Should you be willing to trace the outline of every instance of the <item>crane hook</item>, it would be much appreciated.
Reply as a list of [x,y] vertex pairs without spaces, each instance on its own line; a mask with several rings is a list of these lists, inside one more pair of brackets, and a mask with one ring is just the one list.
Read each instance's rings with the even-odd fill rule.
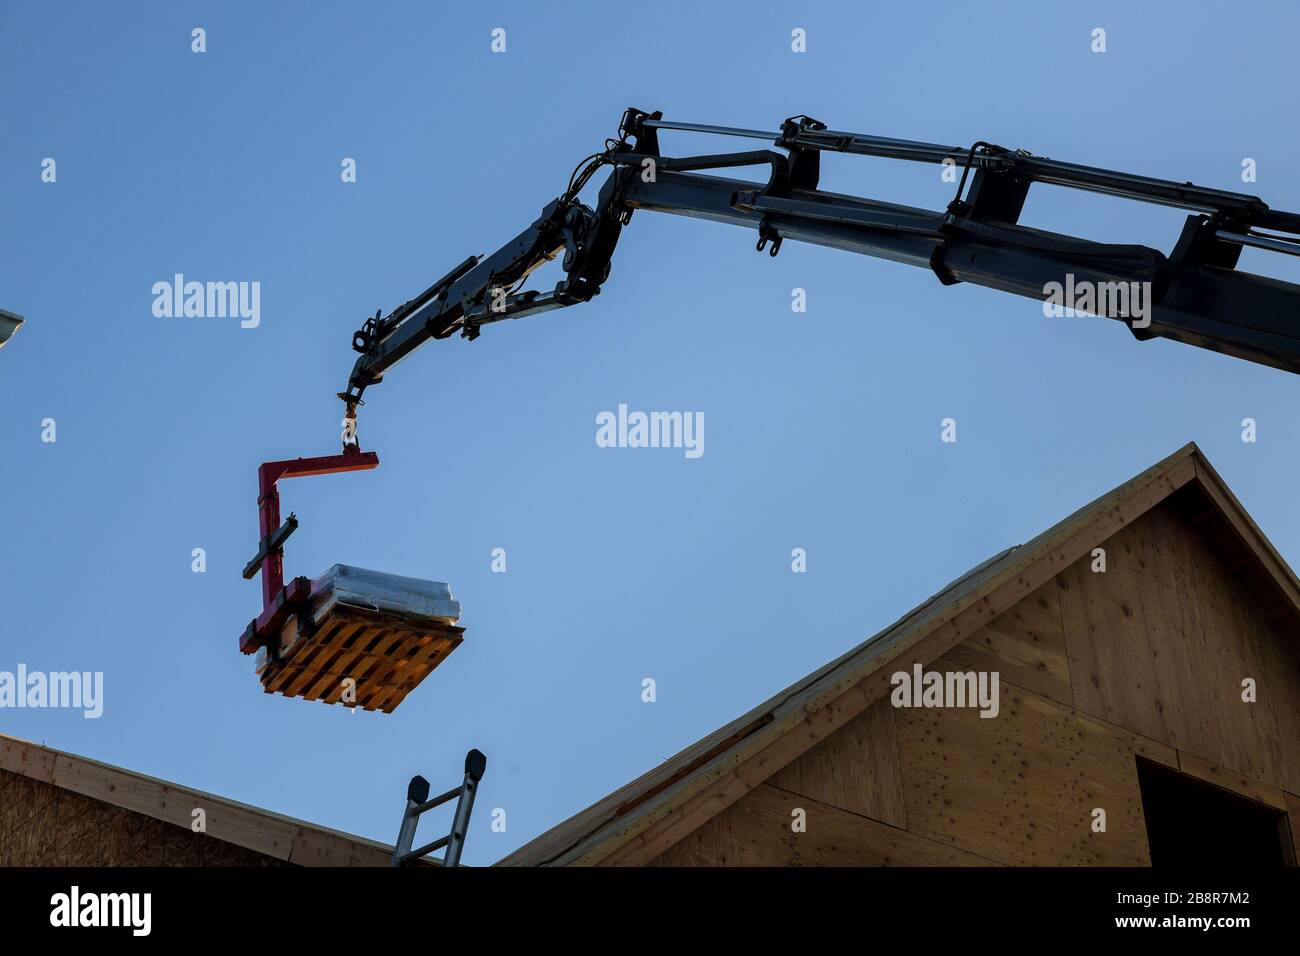
[[341,436],[344,454],[356,454],[360,451],[357,433],[356,409],[360,401],[347,400],[345,416],[342,422],[343,430]]

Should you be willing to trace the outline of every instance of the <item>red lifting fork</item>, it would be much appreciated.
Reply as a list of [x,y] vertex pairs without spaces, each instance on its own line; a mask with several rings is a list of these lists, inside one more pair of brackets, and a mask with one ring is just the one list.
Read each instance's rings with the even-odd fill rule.
[[[260,544],[258,552],[243,570],[243,577],[250,580],[260,571],[262,575],[263,609],[260,615],[249,624],[240,639],[240,652],[250,654],[269,643],[273,650],[276,636],[288,616],[304,603],[310,594],[311,580],[305,577],[295,577],[286,588],[283,579],[283,544],[299,525],[293,514],[281,525],[278,483],[279,479],[369,470],[378,466],[379,460],[376,452],[361,452],[358,444],[345,444],[343,454],[267,462],[258,468]],[[344,435],[356,441],[354,423]],[[348,420],[355,421],[354,409],[349,407]]]

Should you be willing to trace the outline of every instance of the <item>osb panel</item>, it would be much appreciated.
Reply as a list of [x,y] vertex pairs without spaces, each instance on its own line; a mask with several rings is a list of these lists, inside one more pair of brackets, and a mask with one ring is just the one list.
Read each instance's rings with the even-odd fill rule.
[[[909,708],[896,711],[896,729],[909,826],[914,832],[1000,862],[1015,865],[1147,865],[1149,861],[1135,753],[1176,767],[1175,752],[1008,683],[1001,684],[998,716],[984,719],[975,708]],[[1093,810],[1099,807],[1106,812],[1106,832],[1092,832]]]
[[[1093,573],[1082,560],[1058,577],[1075,702],[1081,710],[1253,778],[1293,791],[1300,789],[1300,663],[1293,637],[1270,625],[1255,600],[1196,529],[1165,506],[1154,510],[1106,542],[1108,565],[1106,573]],[[1254,678],[1259,692],[1255,704],[1241,701],[1242,679]]]
[[120,861],[124,866],[132,857],[132,840],[143,818],[126,810],[99,804],[96,814],[97,819],[96,826],[99,832],[99,858],[105,861]]
[[[992,863],[961,850],[764,783],[661,855],[649,865],[658,866],[882,866],[899,865],[932,866],[988,865]],[[806,830],[796,833],[792,827],[796,808],[805,811]]]
[[170,824],[152,818],[142,817],[137,821],[135,830],[131,837],[128,865],[141,866],[163,866],[165,861],[164,853],[165,831]]
[[[48,785],[19,775],[9,774],[14,779],[12,787],[6,792],[4,808],[0,812],[0,836],[36,817],[42,816],[52,810],[56,791]],[[8,775],[9,771],[0,771]]]
[[282,861],[152,818],[0,769],[0,866],[202,866],[286,866]]
[[907,826],[894,736],[893,709],[887,699],[883,699],[846,724],[827,739],[779,771],[769,782],[781,789],[809,796],[823,803],[899,827]]
[[1047,582],[946,655],[949,670],[998,672],[1001,679],[1064,704],[1073,703],[1063,622],[1056,582]]
[[99,845],[100,829],[103,824],[113,822],[98,810],[96,802],[76,794],[60,792],[55,796],[53,817],[55,824],[53,832],[53,854],[49,865],[62,866],[73,866],[84,860],[98,860],[102,858]]

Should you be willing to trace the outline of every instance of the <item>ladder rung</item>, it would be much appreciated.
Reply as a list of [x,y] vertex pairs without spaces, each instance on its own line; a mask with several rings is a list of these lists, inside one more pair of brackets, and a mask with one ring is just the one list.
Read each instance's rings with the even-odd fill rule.
[[418,859],[444,847],[449,843],[450,835],[440,838],[422,847],[404,854],[399,860],[399,865],[404,865],[410,861]]
[[433,798],[415,806],[413,812],[418,815],[443,804],[458,796],[461,793],[462,787],[456,787],[439,796]]

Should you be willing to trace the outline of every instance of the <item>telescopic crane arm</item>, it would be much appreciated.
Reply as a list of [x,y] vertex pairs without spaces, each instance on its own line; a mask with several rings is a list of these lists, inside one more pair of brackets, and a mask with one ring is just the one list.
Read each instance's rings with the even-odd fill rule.
[[[366,388],[380,381],[387,369],[429,340],[460,334],[472,340],[486,324],[587,302],[601,291],[621,229],[637,210],[672,213],[753,228],[758,234],[757,249],[775,255],[788,238],[929,268],[944,284],[967,282],[1045,301],[1053,284],[1143,284],[1149,291],[1149,317],[1129,326],[1138,339],[1168,338],[1292,372],[1300,372],[1300,285],[1236,270],[1243,246],[1300,256],[1300,215],[1273,210],[1253,196],[1056,161],[982,142],[964,148],[836,131],[806,116],[792,117],[775,132],[664,121],[660,114],[628,109],[620,125],[618,138],[579,165],[564,194],[547,204],[536,221],[494,254],[469,257],[418,296],[381,318],[379,312],[354,334],[353,349],[360,353],[341,398],[354,410]],[[1100,243],[1018,225],[1028,189],[1042,182],[1190,211],[1175,248],[1168,255],[1146,246]],[[951,165],[962,170],[955,197],[941,212],[822,191],[818,188],[820,157],[826,151]],[[778,148],[673,159],[659,151],[661,129],[764,140]],[[562,255],[565,277],[551,292],[520,291],[530,272]],[[612,168],[593,209],[577,200],[580,190],[602,165]],[[740,167],[767,167],[766,184],[699,173]]]

